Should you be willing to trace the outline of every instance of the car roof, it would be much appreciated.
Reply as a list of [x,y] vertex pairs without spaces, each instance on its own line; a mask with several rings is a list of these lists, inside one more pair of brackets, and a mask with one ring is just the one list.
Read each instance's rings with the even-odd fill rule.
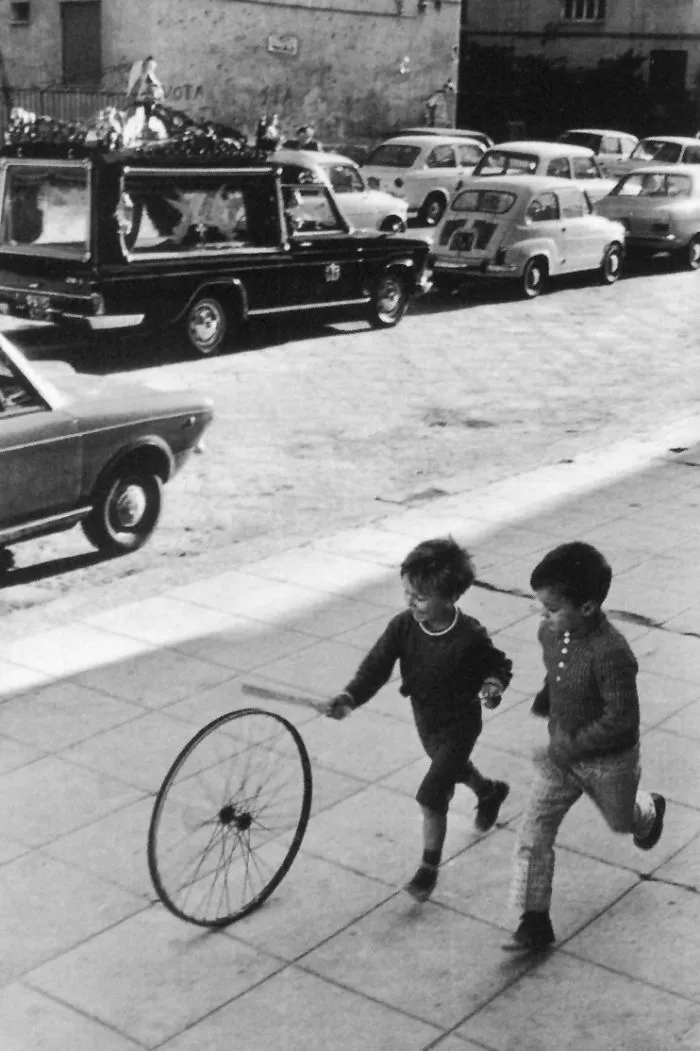
[[486,133],[475,129],[464,129],[460,128],[452,129],[445,129],[426,126],[424,127],[409,127],[401,130],[397,135],[443,136],[447,136],[459,138],[468,138],[474,135],[489,137]]
[[394,136],[383,141],[378,147],[390,144],[395,145],[410,145],[422,148],[433,148],[437,145],[454,145],[473,144],[479,146],[484,149],[483,143],[475,139],[457,136],[450,136],[449,134],[431,135],[418,134],[416,135],[404,135]]
[[563,152],[577,156],[594,156],[593,151],[587,147],[557,142],[530,140],[499,142],[489,149],[495,151],[505,151],[529,153],[535,152],[544,157],[556,157],[561,156]]
[[349,164],[354,167],[358,167],[355,161],[345,155],[328,151],[307,151],[289,148],[281,148],[273,153],[269,159],[273,162],[277,160],[288,163],[297,163],[301,165],[308,164],[311,168],[315,165],[324,166],[334,164]]
[[667,142],[684,145],[688,145],[692,144],[696,146],[698,145],[700,140],[694,137],[688,136],[658,135],[649,135],[643,137],[642,142],[654,141]]
[[567,130],[561,134],[583,133],[587,134],[608,135],[617,135],[635,139],[639,138],[634,133],[613,129],[606,129],[582,127],[568,128]]
[[625,173],[623,179],[631,175],[675,174],[676,175],[687,174],[695,178],[700,178],[700,163],[692,164],[680,163],[682,164],[652,164],[637,168]]
[[[525,174],[509,176],[468,176],[463,179],[460,191],[467,189],[504,190],[523,193],[524,191],[537,192],[555,189],[575,188],[583,193],[584,189],[576,180],[543,175],[530,175]],[[686,166],[674,166],[675,168],[690,167]]]

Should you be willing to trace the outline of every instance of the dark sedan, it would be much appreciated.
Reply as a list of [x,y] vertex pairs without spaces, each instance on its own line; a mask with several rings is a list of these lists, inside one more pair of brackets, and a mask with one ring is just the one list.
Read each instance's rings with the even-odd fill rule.
[[190,454],[201,447],[201,436],[213,418],[212,401],[193,393],[152,390],[144,386],[77,375],[66,365],[55,383],[48,378],[48,369],[37,369],[4,335],[0,337],[0,551],[28,539],[66,530],[79,522],[88,540],[100,550],[114,555],[138,549],[152,533],[160,517],[163,486],[182,466]]

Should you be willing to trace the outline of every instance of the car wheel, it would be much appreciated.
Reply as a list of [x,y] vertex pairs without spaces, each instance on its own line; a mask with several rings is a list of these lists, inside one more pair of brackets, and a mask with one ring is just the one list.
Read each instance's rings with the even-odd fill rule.
[[419,219],[423,225],[432,226],[437,225],[440,221],[444,213],[446,207],[446,203],[443,197],[438,194],[430,194],[426,199],[421,209]]
[[398,323],[405,314],[408,304],[408,295],[406,278],[396,270],[389,270],[379,276],[373,290],[370,307],[370,322],[375,327],[392,327]]
[[684,264],[688,269],[693,270],[700,269],[700,235],[696,235],[685,248],[683,252],[683,260]]
[[200,356],[210,356],[218,353],[224,342],[229,328],[229,318],[226,310],[219,300],[211,296],[202,296],[193,303],[188,310],[185,323],[187,336],[191,346]]
[[540,295],[544,289],[546,285],[548,274],[548,269],[546,261],[543,257],[536,257],[529,260],[526,265],[521,278],[521,290],[523,295],[527,298],[534,298]]
[[603,259],[600,270],[600,281],[604,284],[610,285],[616,282],[621,274],[623,256],[620,244],[610,244],[606,250]]
[[141,472],[137,469],[126,469],[122,472],[112,474],[99,491],[92,510],[81,523],[85,537],[100,551],[116,554],[131,552],[141,547],[151,535],[159,519],[162,505],[162,481],[156,474]]
[[404,233],[407,229],[405,221],[397,216],[387,216],[382,222],[379,229],[383,232]]

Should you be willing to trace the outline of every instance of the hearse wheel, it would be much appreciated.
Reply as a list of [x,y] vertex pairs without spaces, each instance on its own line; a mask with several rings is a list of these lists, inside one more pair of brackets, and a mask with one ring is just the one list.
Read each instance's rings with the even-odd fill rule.
[[195,300],[188,310],[185,321],[187,337],[192,347],[199,355],[208,356],[216,354],[221,348],[227,335],[229,327],[229,314],[221,302],[213,296],[205,295]]
[[148,471],[126,467],[122,470],[111,474],[99,491],[92,510],[81,523],[84,534],[93,546],[103,552],[115,554],[131,552],[141,547],[147,540],[155,528],[159,519],[162,505],[162,483],[160,477]]
[[397,216],[387,216],[382,222],[380,228],[381,232],[402,233],[406,232],[406,222]]
[[370,307],[370,322],[375,328],[392,327],[398,323],[405,314],[408,304],[408,295],[406,278],[399,272],[395,270],[389,270],[379,276],[374,287]]
[[534,298],[540,295],[546,286],[548,271],[546,260],[542,257],[536,257],[529,260],[526,265],[521,278],[521,290],[523,295],[527,298]]

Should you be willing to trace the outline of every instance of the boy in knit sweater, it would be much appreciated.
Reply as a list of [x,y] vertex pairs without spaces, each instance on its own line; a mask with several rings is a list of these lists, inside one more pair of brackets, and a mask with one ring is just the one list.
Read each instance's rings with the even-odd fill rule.
[[401,674],[401,694],[410,697],[417,731],[432,763],[416,794],[422,811],[424,848],[421,865],[405,888],[416,900],[425,901],[435,887],[445,837],[448,807],[457,783],[467,784],[477,796],[476,828],[485,832],[493,826],[510,787],[504,782],[485,779],[469,759],[482,727],[481,699],[487,708],[496,708],[511,678],[511,661],[494,646],[482,625],[456,607],[457,600],[474,583],[475,575],[469,554],[451,538],[424,541],[411,551],[399,568],[408,609],[395,616],[360,665],[350,684],[326,704],[326,714],[340,720],[374,696],[390,677],[398,660]]
[[535,714],[548,717],[549,746],[536,760],[536,776],[518,838],[511,891],[512,903],[523,913],[514,938],[502,947],[509,951],[545,950],[555,939],[549,915],[554,867],[554,842],[561,823],[569,809],[584,793],[592,799],[613,832],[632,834],[635,846],[649,851],[661,837],[666,803],[663,796],[639,790],[639,704],[636,685],[637,662],[627,641],[609,622],[601,610],[612,580],[612,572],[605,558],[593,546],[575,541],[552,550],[534,569],[530,583],[543,609],[539,635],[546,671],[545,683],[531,707]]

